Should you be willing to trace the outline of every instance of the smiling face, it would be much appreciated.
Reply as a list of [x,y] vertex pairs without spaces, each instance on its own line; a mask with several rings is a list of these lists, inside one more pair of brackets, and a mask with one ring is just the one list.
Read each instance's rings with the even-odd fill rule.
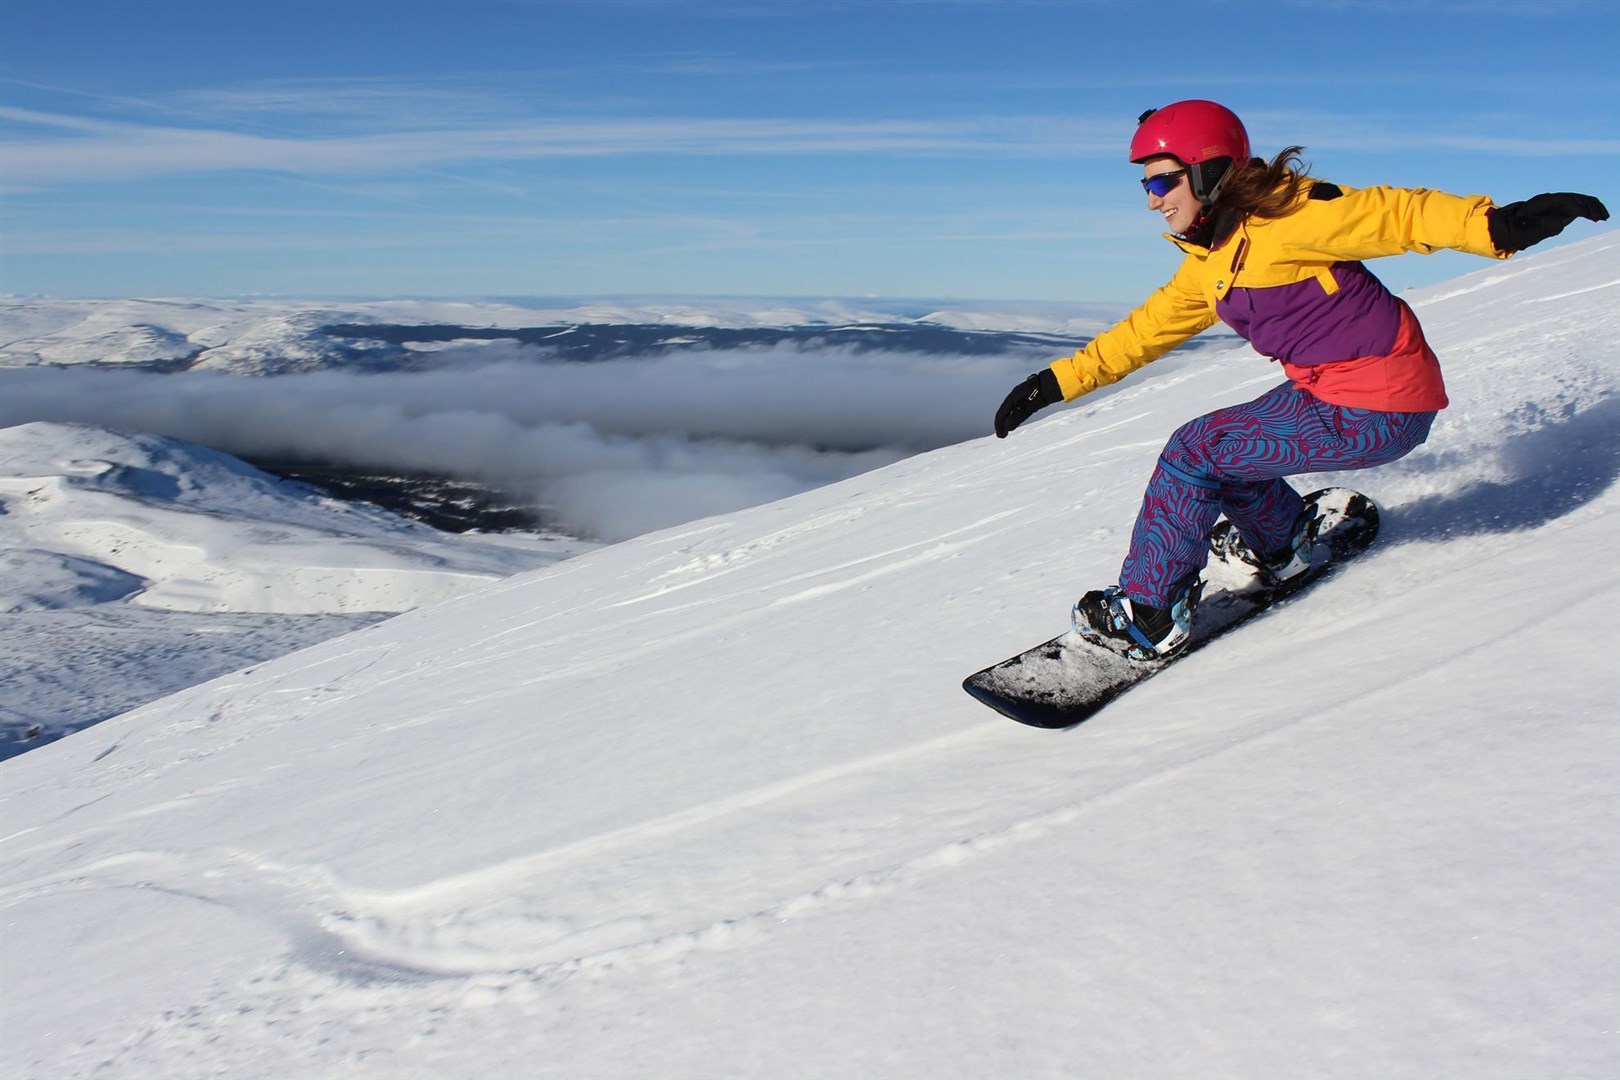
[[[1163,215],[1169,232],[1183,234],[1192,228],[1203,208],[1199,200],[1193,193],[1189,179],[1183,172],[1174,188],[1163,196],[1148,193],[1148,205],[1150,209]],[[1162,174],[1175,172],[1184,168],[1176,158],[1167,156],[1151,158],[1144,165],[1144,179]]]

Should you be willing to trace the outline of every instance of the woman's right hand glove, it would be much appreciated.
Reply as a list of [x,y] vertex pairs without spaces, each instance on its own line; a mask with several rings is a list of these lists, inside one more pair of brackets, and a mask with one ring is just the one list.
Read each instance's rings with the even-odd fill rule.
[[1063,395],[1056,375],[1048,368],[1038,373],[1031,375],[1011,391],[998,409],[995,416],[995,433],[998,438],[1003,438],[1041,408],[1064,401]]
[[1524,201],[1512,203],[1492,209],[1489,219],[1490,238],[1498,251],[1507,254],[1523,250],[1560,233],[1578,217],[1596,221],[1608,220],[1609,214],[1603,203],[1594,196],[1575,193],[1543,193]]

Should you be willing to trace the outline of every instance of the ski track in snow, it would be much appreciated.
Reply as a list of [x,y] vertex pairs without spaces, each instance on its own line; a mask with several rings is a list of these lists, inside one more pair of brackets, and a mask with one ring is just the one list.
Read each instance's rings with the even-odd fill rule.
[[[1030,813],[1022,798],[964,811],[951,803],[959,785],[939,782],[942,776],[972,773],[1005,725],[1000,719],[894,752],[843,764],[484,870],[387,894],[349,888],[316,867],[285,866],[244,853],[208,853],[198,860],[171,853],[130,853],[87,867],[67,880],[25,883],[12,896],[22,898],[65,888],[154,888],[270,918],[297,942],[293,952],[317,969],[342,957],[335,974],[379,979],[477,977],[487,990],[494,975],[533,982],[579,971],[627,971],[699,950],[736,948],[763,942],[774,926],[836,904],[858,903],[907,887],[926,875],[948,871],[977,856],[1081,822],[1087,809],[1306,724],[1337,725],[1358,714],[1367,695],[1394,695],[1410,679],[1423,677],[1436,662],[1501,645],[1507,633],[1479,632],[1448,643],[1443,652],[1410,658],[1401,672],[1384,671],[1377,686],[1291,720],[1204,733],[1200,740],[1165,742],[1141,771],[1100,787],[1085,799]],[[867,865],[791,895],[728,911],[733,860],[745,862],[726,841],[727,855],[670,847],[684,835],[736,815],[750,815],[808,793],[818,808],[853,803],[868,817],[875,802],[887,799],[926,820],[954,822],[962,838],[884,865]],[[693,896],[690,910],[667,910],[668,887],[659,873],[661,911],[633,905],[615,913],[613,901],[635,891],[614,880],[590,880],[588,865],[637,865],[657,850],[676,867],[711,867],[710,880],[682,883]],[[587,875],[566,875],[579,900],[558,902],[538,887],[577,864],[587,864]],[[856,820],[828,821],[824,815],[805,824],[810,832],[843,838],[863,832]],[[136,817],[162,814],[230,788],[226,783],[145,808]],[[1572,586],[1550,597],[1540,623],[1555,620],[1580,600],[1580,589]],[[1358,622],[1392,619],[1405,597],[1356,613]],[[867,789],[848,799],[810,790],[849,781]],[[928,789],[938,786],[951,797],[927,806]],[[701,845],[713,845],[715,831],[695,837]],[[1441,592],[1454,583],[1442,579],[1428,587]],[[863,860],[872,853],[865,843],[855,849]]]
[[[1371,698],[1398,699],[1406,681],[1425,678],[1434,663],[1500,646],[1503,634],[1481,633],[1385,674],[1380,683],[1313,713],[1161,741],[1138,770],[1094,785],[1086,797],[1040,808],[1065,777],[1049,774],[1031,791],[965,813],[949,799],[917,806],[929,789],[960,790],[955,776],[976,771],[1006,725],[998,719],[893,753],[842,765],[499,866],[390,893],[367,892],[338,883],[320,867],[283,865],[244,853],[207,853],[200,860],[169,853],[135,853],[86,868],[70,881],[31,883],[32,889],[137,888],[222,906],[275,925],[290,942],[286,961],[252,977],[248,1000],[278,1016],[277,1040],[323,1038],[336,1021],[310,1008],[324,997],[338,997],[347,1013],[398,1009],[458,1011],[502,1002],[530,1015],[542,1015],[548,986],[575,978],[631,980],[699,954],[766,947],[782,926],[836,909],[872,903],[954,873],[971,873],[976,858],[1086,825],[1090,811],[1172,781],[1190,769],[1213,768],[1304,726],[1333,727],[1355,722]],[[865,789],[852,798],[824,791],[811,804],[821,809],[854,803],[869,817],[876,799],[908,806],[912,818],[950,824],[933,829],[959,838],[877,862],[859,821],[798,820],[807,834],[860,839],[849,868],[799,892],[738,904],[731,862],[750,863],[758,854],[733,850],[715,824],[853,781]],[[208,1039],[262,1022],[251,1008],[221,1006],[161,1020],[133,1043],[167,1060],[206,1031]],[[660,855],[678,870],[709,869],[701,882],[681,881],[684,905],[671,906],[669,882],[655,867],[643,871],[660,884],[652,895],[590,876],[593,867],[631,866]],[[558,903],[544,884],[565,876],[578,903]],[[1396,600],[1361,616],[1373,621],[1389,617]],[[691,847],[727,846],[726,858]],[[625,903],[626,891],[644,904]]]

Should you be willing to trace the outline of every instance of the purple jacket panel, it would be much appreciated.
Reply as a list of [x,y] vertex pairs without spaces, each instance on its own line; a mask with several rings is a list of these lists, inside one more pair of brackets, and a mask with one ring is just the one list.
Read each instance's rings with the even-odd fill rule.
[[1282,286],[1254,289],[1235,287],[1216,303],[1216,315],[1264,355],[1303,367],[1362,357],[1388,355],[1394,348],[1401,325],[1400,303],[1361,262],[1340,262],[1330,268],[1339,290],[1330,295],[1315,278]]

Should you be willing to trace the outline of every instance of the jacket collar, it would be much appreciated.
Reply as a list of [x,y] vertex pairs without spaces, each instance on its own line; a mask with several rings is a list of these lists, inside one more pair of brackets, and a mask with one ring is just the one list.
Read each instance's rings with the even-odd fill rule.
[[1211,215],[1201,218],[1187,234],[1181,235],[1167,233],[1163,235],[1186,253],[1203,257],[1222,246],[1233,235],[1245,218],[1241,212],[1231,208],[1219,208]]

